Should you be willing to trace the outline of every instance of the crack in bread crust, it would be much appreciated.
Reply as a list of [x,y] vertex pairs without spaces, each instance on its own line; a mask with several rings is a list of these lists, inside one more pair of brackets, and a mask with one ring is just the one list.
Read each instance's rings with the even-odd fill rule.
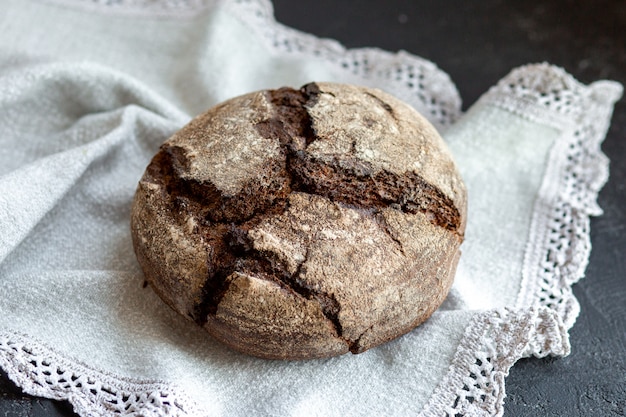
[[[270,140],[278,139],[281,145],[285,163],[286,175],[291,191],[297,191],[326,197],[332,201],[364,208],[384,208],[389,207],[413,214],[421,211],[432,223],[458,234],[460,225],[460,214],[451,199],[416,173],[410,171],[401,176],[385,170],[376,171],[372,164],[352,156],[338,155],[329,156],[323,161],[308,154],[306,148],[317,139],[311,118],[306,109],[314,104],[321,90],[313,82],[298,90],[286,88],[268,91],[270,102],[274,105],[276,116],[258,123],[255,128],[264,137]],[[393,113],[390,106],[377,97],[369,94],[377,100],[386,111]]]

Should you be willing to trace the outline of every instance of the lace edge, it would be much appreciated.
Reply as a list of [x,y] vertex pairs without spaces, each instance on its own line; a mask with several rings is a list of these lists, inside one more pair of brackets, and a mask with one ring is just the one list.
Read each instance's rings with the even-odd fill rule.
[[224,3],[226,7],[246,8],[249,12],[242,14],[236,14],[241,20],[258,33],[260,39],[265,39],[269,50],[279,54],[301,55],[315,59],[321,59],[334,65],[337,71],[347,73],[358,79],[360,83],[373,87],[384,85],[387,92],[410,104],[426,117],[438,129],[442,129],[454,123],[461,115],[461,100],[459,92],[447,73],[438,68],[433,62],[404,51],[393,53],[377,48],[346,48],[340,43],[332,39],[322,39],[315,36],[286,26],[276,21],[274,17],[272,3],[268,0],[236,0]]
[[608,179],[608,159],[600,148],[609,126],[614,104],[622,96],[623,88],[619,83],[608,81],[598,81],[586,87],[561,68],[544,63],[524,66],[512,71],[487,93],[481,100],[486,103],[506,109],[532,121],[554,127],[561,132],[550,152],[545,174],[536,199],[524,259],[522,281],[516,304],[518,308],[529,306],[543,306],[556,310],[568,329],[572,327],[580,311],[578,303],[570,287],[584,276],[591,249],[590,234],[590,216],[601,215],[602,211],[596,201],[599,192]]
[[2,331],[0,335],[0,366],[7,374],[9,378],[27,394],[58,400],[67,400],[72,404],[74,411],[80,415],[99,416],[105,417],[113,414],[126,415],[139,415],[147,417],[156,417],[165,415],[178,416],[197,416],[201,415],[199,406],[192,400],[180,394],[183,390],[170,383],[153,380],[145,380],[122,377],[98,370],[58,352],[33,337],[11,331]]
[[576,320],[580,308],[570,286],[583,277],[591,249],[589,234],[589,216],[603,213],[596,202],[598,193],[608,178],[608,159],[599,148],[609,127],[614,103],[622,96],[623,88],[618,82],[598,81],[586,87],[560,68],[545,63],[524,66],[514,70],[483,96],[480,102],[502,108],[533,121],[555,127],[562,132],[551,150],[544,178],[535,203],[524,261],[522,283],[515,308],[478,313],[468,326],[447,374],[436,389],[422,412],[421,417],[448,416],[500,416],[504,413],[505,378],[516,361],[524,357],[567,356],[570,351],[568,332]]
[[478,313],[473,317],[455,354],[447,374],[435,390],[420,414],[420,417],[502,416],[505,394],[504,379],[515,362],[526,355],[528,351],[537,351],[539,356],[569,354],[570,348],[566,329],[555,311],[546,308],[513,309],[505,308]]

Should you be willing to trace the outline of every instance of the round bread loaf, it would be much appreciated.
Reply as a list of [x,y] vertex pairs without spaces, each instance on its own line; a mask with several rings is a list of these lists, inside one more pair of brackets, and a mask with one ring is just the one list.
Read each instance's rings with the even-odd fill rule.
[[310,83],[298,90],[288,88],[255,92],[228,100],[198,116],[164,143],[147,168],[137,190],[132,209],[131,228],[136,255],[150,285],[169,306],[206,329],[213,336],[236,350],[263,358],[296,359],[325,357],[351,352],[356,354],[406,333],[427,319],[442,303],[452,284],[466,222],[466,190],[446,145],[431,124],[409,106],[380,90],[333,83]]

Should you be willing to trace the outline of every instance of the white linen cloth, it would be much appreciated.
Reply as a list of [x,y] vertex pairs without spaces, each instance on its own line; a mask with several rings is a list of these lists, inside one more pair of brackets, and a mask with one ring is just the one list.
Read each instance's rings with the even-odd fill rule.
[[[452,81],[432,63],[405,53],[392,54],[374,49],[346,50],[333,41],[321,40],[281,26],[273,20],[271,5],[264,0],[205,0],[173,1],[1,0],[0,73],[0,365],[27,393],[70,401],[80,415],[179,415],[384,416],[502,415],[505,377],[513,363],[522,356],[568,355],[568,331],[579,311],[570,286],[583,275],[589,253],[588,216],[600,214],[594,198],[608,176],[608,162],[599,149],[622,86],[605,80],[585,87],[558,68],[543,64],[518,68],[489,91],[465,114],[460,113],[460,100]],[[455,156],[469,193],[468,227],[455,283],[444,305],[424,324],[403,337],[359,355],[298,362],[266,361],[232,352],[168,308],[149,288],[143,288],[143,277],[134,256],[129,230],[129,211],[136,184],[159,145],[195,115],[232,96],[259,89],[301,85],[311,81],[351,82],[381,88],[409,102],[439,128]]]

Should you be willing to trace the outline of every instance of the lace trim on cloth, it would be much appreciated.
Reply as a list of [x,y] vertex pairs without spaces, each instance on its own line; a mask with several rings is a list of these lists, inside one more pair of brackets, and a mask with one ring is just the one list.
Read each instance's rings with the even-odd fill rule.
[[596,202],[598,193],[608,178],[609,160],[602,152],[600,147],[608,129],[614,103],[622,94],[621,84],[608,81],[599,81],[587,86],[580,83],[562,69],[546,64],[537,64],[519,68],[513,71],[488,92],[481,100],[508,110],[532,121],[556,127],[564,133],[551,150],[547,169],[535,204],[523,269],[523,279],[516,306],[520,308],[530,306],[543,306],[556,310],[568,329],[572,327],[580,310],[579,305],[572,292],[571,286],[584,276],[591,249],[589,217],[599,215],[603,212]]
[[147,417],[200,415],[192,400],[182,397],[172,384],[121,378],[91,368],[75,360],[71,360],[27,336],[23,336],[16,333],[2,332],[0,336],[0,365],[7,373],[10,379],[29,394],[59,400],[68,400],[73,406],[76,413],[87,416],[136,415]]
[[568,333],[581,309],[570,287],[584,275],[591,248],[589,233],[589,216],[603,213],[596,202],[598,193],[608,178],[608,159],[599,148],[607,132],[614,103],[622,96],[621,84],[601,80],[585,87],[562,69],[548,64],[534,64],[515,69],[481,98],[481,102],[500,107],[535,122],[553,126],[563,132],[551,150],[544,178],[535,203],[524,261],[522,282],[515,309],[484,312],[473,318],[458,348],[447,375],[435,391],[422,413],[421,417],[500,416],[504,413],[505,384],[504,379],[515,362],[523,357],[566,356],[570,351]]
[[273,7],[269,1],[259,0],[236,0],[226,5],[245,8],[249,11],[241,16],[249,26],[258,32],[260,38],[266,39],[277,53],[306,55],[314,57],[333,64],[365,81],[373,80],[372,86],[384,85],[386,91],[411,104],[439,129],[449,126],[461,116],[461,99],[455,86],[447,74],[439,69],[430,61],[401,51],[395,54],[375,48],[367,48],[347,49],[335,40],[318,38],[283,25],[275,21],[273,15]]
[[568,355],[570,348],[566,331],[555,312],[547,308],[531,308],[523,310],[504,309],[479,313],[472,320],[467,328],[446,375],[431,396],[429,401],[420,414],[421,417],[501,416],[503,412],[503,400],[505,396],[505,378],[513,364],[527,352],[531,350],[541,357],[548,355]]

